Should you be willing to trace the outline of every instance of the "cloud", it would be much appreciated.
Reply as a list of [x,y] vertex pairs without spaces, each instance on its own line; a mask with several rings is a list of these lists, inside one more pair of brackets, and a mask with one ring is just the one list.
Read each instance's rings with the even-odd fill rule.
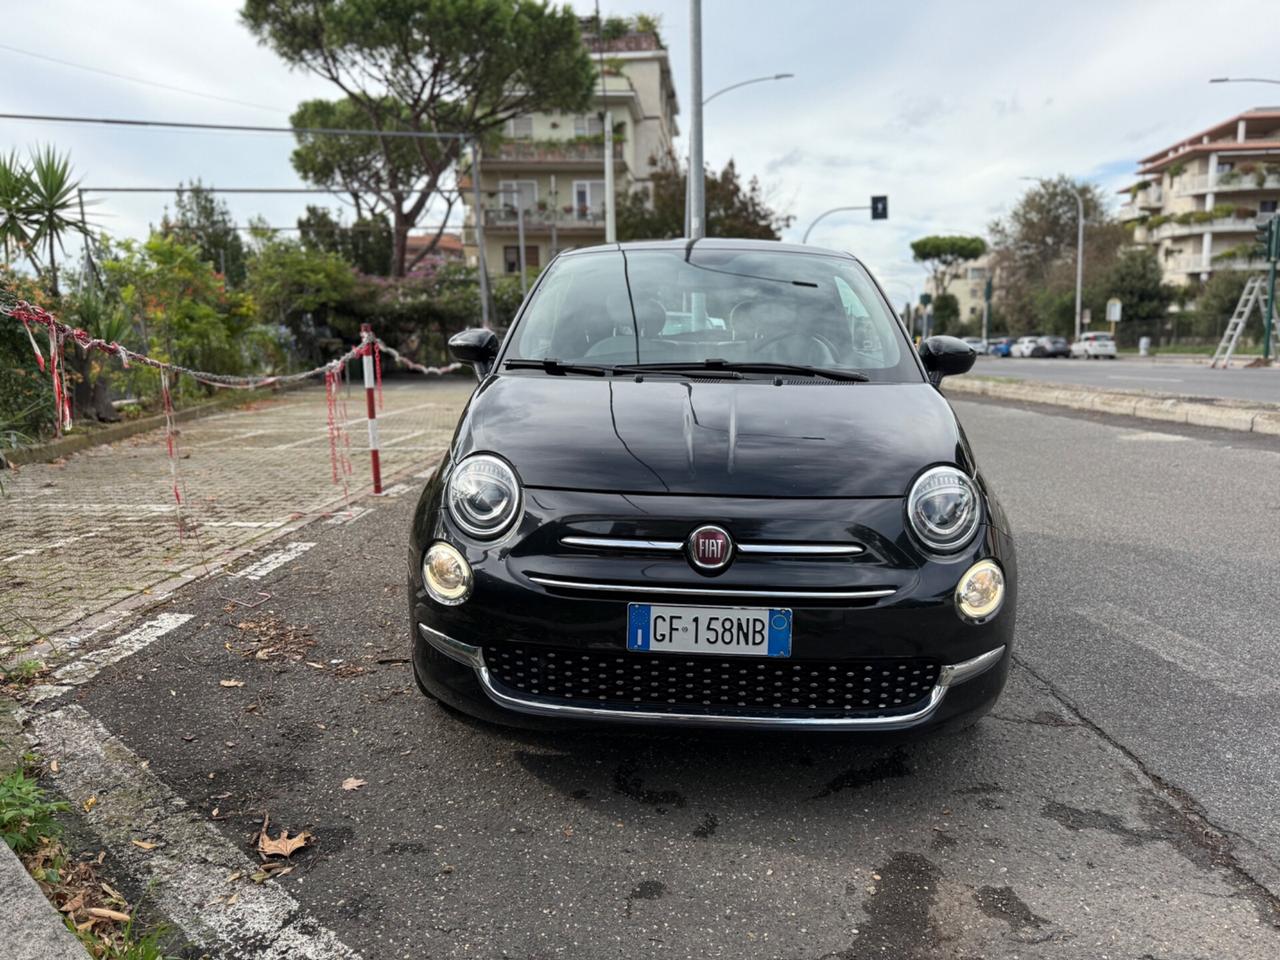
[[[1206,43],[1204,5],[1190,0],[1164,0],[1156,18],[1146,3],[1027,4],[1021,0],[987,0],[979,7],[947,1],[833,3],[828,0],[713,0],[703,4],[704,89],[709,92],[750,77],[792,71],[793,79],[744,87],[714,101],[705,112],[705,155],[717,167],[733,156],[745,176],[756,174],[796,219],[786,238],[797,241],[815,217],[830,207],[866,203],[873,192],[890,195],[890,221],[873,223],[864,214],[832,215],[814,231],[813,241],[858,252],[896,291],[921,284],[923,272],[910,261],[908,242],[926,233],[983,233],[992,216],[1007,211],[1025,187],[1018,176],[1087,175],[1108,192],[1126,183],[1140,157],[1266,99],[1264,87],[1209,86],[1206,78],[1229,72],[1266,76],[1275,58],[1271,34],[1262,29],[1236,31],[1229,45]],[[180,11],[145,0],[115,0],[110,4],[47,0],[8,6],[4,43],[126,74],[278,108],[278,113],[184,95],[17,57],[0,101],[7,111],[256,123],[283,122],[300,99],[336,95],[327,83],[287,68],[238,23],[239,0],[186,0]],[[211,135],[93,127],[41,126],[0,120],[0,149],[50,141],[71,152],[77,169],[94,185],[172,185],[195,178],[220,186],[297,186],[289,161],[290,137]],[[647,0],[662,19],[687,131],[689,65],[687,0]],[[137,234],[159,219],[168,195],[110,196],[97,209],[112,230]],[[274,223],[292,224],[308,198],[230,196],[238,222],[259,212]],[[1253,0],[1216,0],[1211,22],[1257,24],[1265,6]],[[603,14],[636,12],[634,0],[600,0]]]

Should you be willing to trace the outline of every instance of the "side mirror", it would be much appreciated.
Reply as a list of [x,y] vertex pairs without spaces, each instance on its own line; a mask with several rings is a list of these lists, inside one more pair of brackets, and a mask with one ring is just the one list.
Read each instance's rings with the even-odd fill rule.
[[919,345],[919,353],[932,383],[937,386],[944,376],[964,374],[973,367],[977,355],[974,348],[962,340],[949,336],[941,335],[927,338]]
[[450,352],[455,360],[471,364],[480,380],[487,375],[499,350],[499,341],[494,331],[484,328],[472,328],[459,332],[451,337],[448,344]]

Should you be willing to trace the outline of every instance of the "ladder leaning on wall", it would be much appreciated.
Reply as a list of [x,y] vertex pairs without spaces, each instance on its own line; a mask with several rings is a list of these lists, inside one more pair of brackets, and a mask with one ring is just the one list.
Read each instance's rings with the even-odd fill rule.
[[[1236,308],[1229,321],[1211,362],[1210,367],[1230,368],[1231,361],[1239,339],[1255,308],[1265,321],[1266,301],[1264,276],[1260,274],[1248,278]],[[1274,320],[1280,321],[1280,311],[1276,311],[1275,305],[1271,305]],[[1273,323],[1273,331],[1277,324]]]

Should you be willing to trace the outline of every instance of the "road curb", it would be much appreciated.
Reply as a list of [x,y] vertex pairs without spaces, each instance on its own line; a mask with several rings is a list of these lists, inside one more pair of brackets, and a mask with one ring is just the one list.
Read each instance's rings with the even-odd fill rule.
[[982,396],[998,399],[1039,404],[1153,420],[1280,436],[1280,405],[1250,404],[1231,400],[1213,401],[1134,391],[1082,389],[1058,383],[974,377],[957,377],[944,381],[945,393]]
[[[49,901],[13,851],[4,842],[0,842],[0,930],[0,942],[6,951],[4,956],[13,960],[85,960],[90,955],[65,925],[63,918]],[[0,704],[0,773],[7,771],[20,760],[26,745],[26,739],[11,704]]]

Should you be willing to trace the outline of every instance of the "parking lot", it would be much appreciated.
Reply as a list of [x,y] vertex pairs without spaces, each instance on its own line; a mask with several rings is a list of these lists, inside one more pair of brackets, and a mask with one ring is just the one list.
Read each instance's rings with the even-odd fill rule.
[[[818,957],[1273,957],[1280,948],[1280,798],[1274,776],[1280,680],[1268,640],[1280,606],[1273,584],[1254,580],[1275,551],[1260,530],[1280,515],[1280,446],[1267,439],[1186,427],[1178,431],[962,401],[955,406],[1012,519],[1022,564],[1017,661],[1005,699],[974,731],[937,740],[856,745],[837,737],[684,734],[529,735],[462,718],[421,697],[407,667],[404,542],[419,478],[402,495],[363,502],[356,520],[310,523],[234,560],[228,575],[196,580],[95,637],[66,689],[28,706],[31,730],[91,841],[106,849],[114,878],[146,899],[187,938],[215,956]],[[250,851],[266,816],[274,829],[313,834],[289,874],[258,884]],[[408,476],[430,467],[431,447],[403,460]],[[234,576],[271,558],[276,562],[255,580]]]

